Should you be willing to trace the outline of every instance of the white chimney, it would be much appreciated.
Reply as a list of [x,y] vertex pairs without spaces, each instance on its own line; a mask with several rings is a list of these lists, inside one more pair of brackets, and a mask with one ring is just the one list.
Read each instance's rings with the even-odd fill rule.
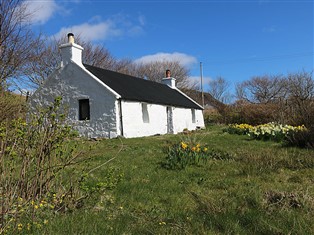
[[61,68],[72,61],[81,66],[83,66],[82,63],[82,55],[83,47],[82,47],[74,42],[74,35],[71,33],[70,33],[66,36],[68,36],[68,42],[64,44],[63,44],[59,47],[61,51],[62,60],[61,64]]
[[163,84],[167,85],[172,88],[176,88],[175,82],[176,80],[175,78],[171,77],[171,73],[169,69],[167,70],[166,71],[166,78],[163,78],[162,81]]

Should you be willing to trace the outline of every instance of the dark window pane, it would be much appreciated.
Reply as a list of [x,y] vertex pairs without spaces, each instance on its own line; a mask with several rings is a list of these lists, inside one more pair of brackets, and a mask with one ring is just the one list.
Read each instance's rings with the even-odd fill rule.
[[79,100],[79,120],[90,120],[90,110],[89,99],[81,99],[83,100]]

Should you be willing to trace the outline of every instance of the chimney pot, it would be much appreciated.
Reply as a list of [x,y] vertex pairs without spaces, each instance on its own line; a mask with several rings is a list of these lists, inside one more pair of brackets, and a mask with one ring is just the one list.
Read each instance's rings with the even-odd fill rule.
[[68,35],[68,43],[74,43],[74,34],[72,33],[68,33],[67,37]]

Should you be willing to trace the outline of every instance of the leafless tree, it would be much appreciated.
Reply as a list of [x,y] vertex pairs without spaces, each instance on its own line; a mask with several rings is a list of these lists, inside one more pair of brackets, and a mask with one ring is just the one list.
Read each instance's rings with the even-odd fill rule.
[[[57,39],[55,38],[53,39],[46,36],[41,36],[41,38],[38,42],[34,57],[30,60],[27,69],[27,76],[29,80],[35,88],[42,84],[53,71],[60,65],[61,57],[61,53],[59,49],[60,45],[66,43],[66,35],[62,38]],[[77,44],[81,45],[84,49],[82,56],[82,61],[83,63],[99,67],[101,68],[114,70],[117,66],[118,62],[110,53],[106,48],[100,45],[94,45],[89,41],[83,41],[79,36],[75,39]]]
[[10,80],[24,75],[24,71],[29,60],[33,58],[33,51],[37,44],[36,38],[30,27],[30,13],[27,13],[26,4],[22,4],[23,0],[0,0],[0,91],[6,90],[8,87],[8,81]]
[[216,99],[221,102],[226,103],[228,103],[231,99],[231,95],[229,91],[228,90],[230,86],[230,85],[227,80],[226,80],[222,77],[220,76],[215,79],[210,81],[209,84],[209,88],[208,92]]
[[253,77],[249,80],[238,84],[236,88],[237,98],[240,100],[245,100],[251,103],[264,103],[264,104],[276,101],[286,96],[286,82],[283,76],[279,75],[273,76],[266,75],[264,76],[259,76]]
[[313,125],[314,115],[314,89],[313,72],[309,72],[301,71],[303,72],[289,74],[287,78],[288,80],[288,97],[287,104],[289,108],[290,112],[289,111],[290,117],[294,117],[293,121],[297,124],[304,124],[308,126]]
[[154,62],[153,62],[142,64],[137,65],[137,69],[136,76],[141,78],[146,79],[157,82],[161,82],[162,79],[165,78],[165,73],[168,68],[171,72],[171,76],[175,78],[176,80],[176,86],[181,89],[195,89],[197,88],[197,84],[192,82],[189,78],[189,70],[185,67],[180,64],[179,61],[156,61]]

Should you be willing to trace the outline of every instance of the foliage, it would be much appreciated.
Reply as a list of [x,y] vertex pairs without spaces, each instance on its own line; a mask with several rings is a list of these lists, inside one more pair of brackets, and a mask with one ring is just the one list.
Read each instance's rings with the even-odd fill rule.
[[294,132],[289,132],[286,137],[285,140],[285,144],[288,146],[295,146],[303,148],[310,148],[314,149],[314,128],[312,125],[309,129],[308,127],[307,130]]
[[198,143],[196,144],[192,142],[185,142],[181,141],[180,143],[175,143],[168,147],[167,152],[166,161],[162,165],[167,169],[184,169],[190,165],[201,165],[206,163],[209,159],[213,159],[217,160],[228,159],[232,157],[229,153],[216,149],[209,149],[209,147],[205,145],[202,145]]
[[204,147],[199,144],[195,145],[192,145],[188,143],[182,142],[180,143],[174,144],[169,147],[168,148],[166,162],[164,166],[169,169],[183,169],[187,166],[196,164],[195,165],[203,163],[208,157],[207,153],[208,149],[207,147]]
[[[73,198],[73,188],[69,191],[61,176],[65,169],[75,163],[80,155],[76,150],[76,144],[71,143],[69,139],[73,134],[71,127],[65,124],[65,115],[61,107],[61,98],[56,98],[54,103],[50,106],[33,115],[29,115],[27,123],[22,119],[15,119],[11,121],[1,123],[0,130],[0,233],[22,229],[25,224],[19,225],[28,217],[27,224],[28,231],[35,223],[40,223],[41,217],[38,208],[46,209],[57,205],[47,199],[48,195],[54,192],[60,195],[64,194]],[[66,183],[71,185],[70,181]]]
[[16,95],[9,92],[0,92],[0,123],[8,121],[17,118],[22,118],[26,115],[24,115],[25,111],[25,98],[21,96]]

